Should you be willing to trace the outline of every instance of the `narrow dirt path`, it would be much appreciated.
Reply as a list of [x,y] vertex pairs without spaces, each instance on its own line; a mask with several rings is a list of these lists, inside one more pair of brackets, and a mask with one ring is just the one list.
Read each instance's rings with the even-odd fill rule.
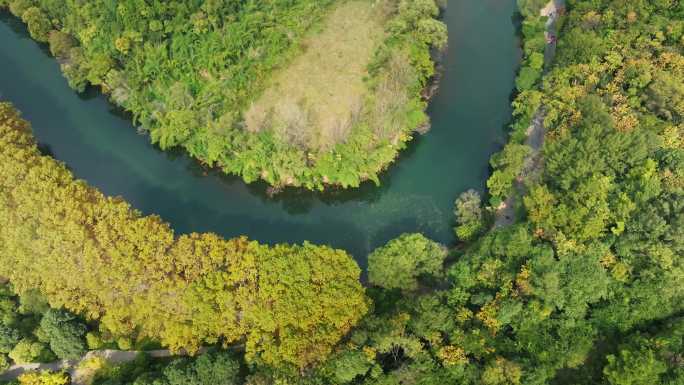
[[[526,159],[523,169],[516,179],[515,186],[519,193],[524,192],[524,182],[531,177],[540,173],[542,164],[541,151],[544,141],[546,130],[544,126],[544,118],[546,114],[543,105],[536,113],[530,126],[526,132],[527,137],[524,144],[532,149],[530,154]],[[548,43],[545,50],[545,66],[549,66],[554,58],[556,49],[556,38],[555,33],[556,27],[556,23],[561,12],[565,6],[564,0],[551,0],[540,12],[542,16],[548,17],[546,25],[545,37]],[[515,209],[517,196],[514,194],[504,201],[497,209],[495,215],[495,228],[512,225],[516,221]]]
[[[177,355],[168,350],[136,351],[106,350],[99,350],[97,351],[91,351],[84,355],[81,359],[75,360],[64,360],[47,363],[37,363],[14,365],[0,375],[0,381],[9,381],[18,378],[21,374],[32,371],[59,371],[64,370],[71,376],[73,385],[82,385],[82,377],[79,372],[79,364],[90,359],[99,357],[104,359],[111,364],[118,364],[133,361],[139,353],[145,353],[151,357],[157,358],[171,357]],[[201,349],[199,353],[203,353],[207,349]]]

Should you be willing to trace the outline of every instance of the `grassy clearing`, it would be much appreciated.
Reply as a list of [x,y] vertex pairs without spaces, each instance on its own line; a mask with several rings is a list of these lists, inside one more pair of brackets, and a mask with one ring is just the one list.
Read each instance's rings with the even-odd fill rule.
[[279,138],[293,146],[309,150],[323,150],[328,149],[347,138],[356,121],[360,118],[362,107],[368,91],[364,78],[368,75],[367,68],[376,49],[385,37],[383,13],[368,0],[349,0],[337,5],[325,19],[320,29],[309,36],[302,44],[304,51],[285,68],[273,75],[271,83],[261,96],[253,103],[245,115],[246,128],[253,133],[272,129]]

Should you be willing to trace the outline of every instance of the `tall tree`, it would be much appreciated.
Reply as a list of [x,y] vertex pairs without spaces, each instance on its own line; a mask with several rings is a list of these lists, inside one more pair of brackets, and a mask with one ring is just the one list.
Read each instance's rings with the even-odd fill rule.
[[417,288],[420,276],[439,276],[443,268],[443,264],[448,252],[445,247],[419,234],[405,234],[391,241],[386,245],[377,249],[368,256],[369,270],[369,279],[372,284],[391,289],[413,290]]

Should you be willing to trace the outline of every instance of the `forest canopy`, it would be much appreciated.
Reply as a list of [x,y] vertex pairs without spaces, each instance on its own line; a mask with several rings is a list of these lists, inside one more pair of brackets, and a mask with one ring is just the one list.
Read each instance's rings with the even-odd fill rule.
[[208,167],[217,167],[228,173],[240,175],[247,183],[261,178],[275,187],[298,186],[320,190],[326,185],[357,187],[364,180],[378,181],[378,176],[397,156],[415,130],[429,126],[424,91],[435,72],[432,50],[446,47],[446,26],[436,19],[441,14],[436,0],[296,0],[292,1],[104,0],[0,0],[0,4],[25,22],[33,39],[47,43],[73,89],[81,91],[88,85],[98,86],[119,106],[131,113],[135,124],[163,149],[182,147]]
[[[463,243],[451,251],[419,234],[404,234],[369,254],[369,284],[365,292],[357,281],[359,270],[344,252],[311,245],[267,247],[244,239],[224,240],[208,233],[176,237],[158,217],[143,217],[119,199],[107,198],[73,178],[61,164],[39,154],[27,125],[7,103],[0,106],[0,275],[9,277],[20,293],[39,288],[53,304],[83,314],[120,336],[150,335],[172,346],[193,349],[206,342],[244,343],[244,355],[213,352],[199,358],[104,370],[101,384],[131,385],[214,384],[219,374],[225,383],[327,385],[673,385],[684,384],[684,82],[684,2],[673,0],[572,0],[557,24],[558,50],[554,61],[542,66],[538,58],[546,49],[546,18],[538,16],[542,1],[518,0],[523,15],[524,59],[517,87],[509,144],[492,159],[489,208],[473,190],[462,194],[455,204],[455,231]],[[47,346],[23,341],[9,321],[1,331],[0,354],[17,348],[19,353],[51,353]],[[45,320],[51,350],[68,354],[77,343],[51,347],[74,327],[54,327],[75,321],[66,313],[51,313]],[[532,148],[526,144],[526,133],[535,120],[542,120],[545,133],[536,167],[528,167]],[[515,223],[491,227],[497,204],[513,196],[519,204]],[[5,299],[6,308],[17,307]]]

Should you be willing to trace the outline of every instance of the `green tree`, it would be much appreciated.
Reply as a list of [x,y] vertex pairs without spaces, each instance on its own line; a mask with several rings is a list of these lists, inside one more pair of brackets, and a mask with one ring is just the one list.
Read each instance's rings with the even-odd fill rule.
[[348,351],[333,358],[331,363],[334,368],[334,379],[336,383],[343,384],[351,383],[357,377],[365,375],[372,366],[372,362],[363,352],[357,351]]
[[612,385],[648,385],[661,383],[660,376],[667,371],[667,365],[656,357],[654,351],[647,347],[642,347],[635,349],[623,349],[616,355],[611,355],[607,356],[608,363],[603,371],[606,379]]
[[82,323],[72,314],[62,310],[50,309],[44,314],[40,324],[40,329],[48,341],[51,349],[60,359],[75,359],[81,357],[86,351],[86,346],[84,337],[86,332],[86,326]]
[[16,298],[9,285],[5,284],[0,284],[0,325],[12,326],[16,326],[16,322],[18,321],[18,308]]
[[515,143],[508,143],[502,151],[492,156],[490,163],[495,170],[487,182],[487,186],[491,195],[494,197],[502,198],[510,194],[515,180],[521,173],[527,157],[531,152],[531,147]]
[[11,362],[9,358],[6,354],[2,353],[0,353],[0,373],[5,371],[11,367]]
[[0,353],[9,353],[17,344],[21,338],[19,331],[13,328],[0,324]]
[[41,294],[39,290],[34,289],[30,289],[25,292],[19,297],[19,301],[20,305],[18,310],[24,314],[43,314],[49,310],[50,306],[46,298]]
[[49,33],[48,39],[50,51],[54,57],[63,59],[68,57],[71,49],[74,47],[75,43],[73,39],[70,35],[66,33],[61,31],[56,31],[54,30]]
[[44,13],[37,7],[29,7],[22,15],[22,20],[28,25],[28,29],[31,35],[31,37],[40,42],[48,42],[50,31],[52,27],[50,21]]
[[684,117],[684,79],[671,73],[663,71],[659,71],[654,77],[653,81],[649,85],[647,93],[648,97],[648,107],[667,120],[681,122]]
[[235,385],[242,384],[240,372],[240,365],[231,355],[225,352],[203,354],[191,362],[187,360],[177,360],[173,362],[162,371],[163,378],[162,383],[166,385],[203,385],[216,384]]
[[516,87],[520,92],[532,89],[539,79],[540,79],[542,71],[538,69],[528,66],[524,66],[520,69],[520,73],[516,79]]
[[460,195],[455,204],[455,208],[454,212],[457,220],[456,234],[458,238],[464,241],[470,241],[482,232],[484,228],[484,216],[482,210],[482,205],[479,193],[474,190],[468,190]]
[[27,10],[34,5],[33,0],[9,0],[8,5],[9,3],[9,9],[11,13],[18,17],[22,17],[23,13]]
[[548,2],[545,0],[517,0],[518,8],[522,14],[526,17],[535,17],[539,16],[541,10]]
[[439,277],[443,268],[443,264],[447,254],[445,247],[418,234],[405,234],[391,241],[386,245],[373,251],[368,257],[369,269],[369,281],[373,284],[389,289],[415,290],[418,286],[418,280],[422,275]]
[[9,354],[9,356],[15,363],[20,364],[39,362],[47,362],[53,359],[54,357],[50,352],[45,344],[26,338],[20,341],[12,350]]
[[483,372],[481,380],[483,385],[517,385],[521,383],[522,371],[520,367],[514,363],[503,358],[498,358],[488,365]]

